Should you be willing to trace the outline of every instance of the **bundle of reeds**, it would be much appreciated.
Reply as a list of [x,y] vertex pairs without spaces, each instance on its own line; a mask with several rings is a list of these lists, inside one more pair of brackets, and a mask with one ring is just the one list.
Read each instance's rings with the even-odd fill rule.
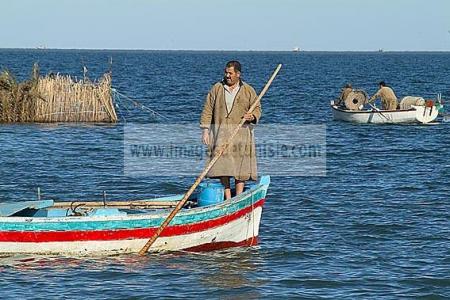
[[0,75],[0,122],[117,122],[117,117],[114,106],[111,90],[111,74],[106,72],[98,82],[94,82],[84,79],[79,81],[67,75],[52,74],[42,77],[39,76],[38,66],[35,64],[32,73],[31,80],[18,83],[8,71],[3,71]]
[[32,100],[38,97],[36,86],[37,81],[33,79],[18,84],[14,77],[8,70],[4,70],[0,75],[0,122],[33,122],[35,107],[36,102]]

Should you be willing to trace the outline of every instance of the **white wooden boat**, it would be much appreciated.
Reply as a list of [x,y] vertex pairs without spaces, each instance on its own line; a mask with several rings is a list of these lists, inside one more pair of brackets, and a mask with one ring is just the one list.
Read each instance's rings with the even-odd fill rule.
[[390,124],[411,123],[420,123],[425,124],[434,121],[438,115],[438,109],[434,106],[429,107],[423,106],[413,106],[409,109],[399,110],[380,110],[372,108],[364,110],[351,110],[335,105],[333,100],[331,102],[331,107],[334,119],[348,122],[359,123]]
[[[81,255],[94,254],[98,255],[122,253],[137,253],[155,233],[175,205],[182,199],[183,194],[151,200],[102,202],[54,202],[50,200],[32,201],[0,204],[0,253],[70,254]],[[189,200],[190,204],[182,209],[162,232],[149,251],[176,250],[204,251],[237,246],[251,246],[257,244],[262,210],[270,180],[270,176],[262,176],[258,183],[249,187],[243,193],[228,200],[205,206],[199,206],[194,198]]]

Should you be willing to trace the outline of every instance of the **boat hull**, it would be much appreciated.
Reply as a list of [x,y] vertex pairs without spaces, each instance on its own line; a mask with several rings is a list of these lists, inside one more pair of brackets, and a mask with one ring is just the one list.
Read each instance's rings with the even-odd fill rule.
[[357,123],[389,124],[419,123],[428,123],[434,121],[438,115],[438,110],[434,107],[414,106],[410,109],[406,110],[385,111],[378,111],[374,110],[354,111],[344,110],[339,108],[335,105],[331,105],[334,119],[348,122]]
[[[55,241],[53,234],[41,235],[42,241],[24,242],[0,242],[1,253],[25,253],[48,254],[105,254],[136,253],[141,249],[156,230],[158,228],[153,228],[148,230],[140,230],[131,231],[126,234],[122,234],[123,238],[117,238],[121,234],[114,231],[110,231],[104,232],[104,235],[116,236],[116,238],[110,239],[99,239],[97,234],[86,234],[84,240],[79,239],[68,241]],[[175,235],[163,235],[156,240],[149,251],[173,251],[180,250],[205,251],[238,246],[249,246],[256,245],[259,232],[259,225],[262,211],[262,207],[258,207],[252,211],[234,220],[222,225],[215,227],[190,233]],[[133,238],[126,238],[126,235],[131,235]]]
[[[165,212],[156,214],[143,214],[119,216],[75,217],[43,218],[5,217],[0,218],[0,253],[26,253],[45,254],[106,255],[122,253],[137,253],[153,235],[170,211],[165,209]],[[148,251],[174,251],[179,250],[204,251],[239,246],[250,246],[257,245],[262,211],[268,184],[257,187],[251,191],[217,205],[182,210],[173,220]]]

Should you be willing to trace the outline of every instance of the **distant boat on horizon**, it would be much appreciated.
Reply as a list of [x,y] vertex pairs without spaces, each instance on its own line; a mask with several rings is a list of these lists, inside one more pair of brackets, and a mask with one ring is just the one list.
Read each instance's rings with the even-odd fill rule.
[[298,47],[294,47],[292,51],[295,52],[300,52],[300,48]]
[[36,49],[43,50],[47,49],[48,48],[44,45],[39,45],[41,46],[37,46]]
[[381,53],[385,51],[381,48],[377,50],[379,51],[377,52],[380,52]]

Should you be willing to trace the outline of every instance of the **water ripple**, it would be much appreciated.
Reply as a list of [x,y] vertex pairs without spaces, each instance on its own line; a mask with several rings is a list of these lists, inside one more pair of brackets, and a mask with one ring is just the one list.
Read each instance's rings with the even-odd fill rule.
[[[175,122],[197,122],[205,96],[211,84],[221,79],[224,61],[237,58],[243,62],[243,77],[259,91],[278,62],[284,63],[284,67],[263,100],[263,123],[304,124],[327,124],[327,177],[273,177],[262,219],[260,245],[249,249],[234,249],[198,254],[182,252],[146,256],[126,255],[107,257],[58,257],[13,255],[0,257],[2,295],[9,298],[130,299],[169,297],[258,299],[263,298],[341,299],[450,298],[449,272],[450,267],[449,146],[450,135],[448,123],[431,126],[395,126],[357,125],[333,121],[328,105],[346,81],[373,94],[380,79],[392,85],[399,96],[416,95],[432,99],[438,91],[450,98],[450,57],[448,53],[309,53],[213,52],[0,50],[0,65],[9,68],[20,79],[27,78],[34,61],[39,60],[42,74],[54,71],[80,76],[81,58],[89,68],[89,76],[95,78],[108,69],[109,56],[113,56],[113,86]],[[0,173],[0,201],[22,201],[36,198],[36,188],[40,187],[44,197],[61,200],[78,199],[101,200],[104,189],[110,198],[123,199],[153,197],[157,195],[181,193],[193,182],[193,177],[126,177],[123,172],[123,123],[115,125],[57,124],[0,124],[0,147],[2,154]],[[122,112],[127,122],[145,123],[165,121],[130,105],[123,107]]]

